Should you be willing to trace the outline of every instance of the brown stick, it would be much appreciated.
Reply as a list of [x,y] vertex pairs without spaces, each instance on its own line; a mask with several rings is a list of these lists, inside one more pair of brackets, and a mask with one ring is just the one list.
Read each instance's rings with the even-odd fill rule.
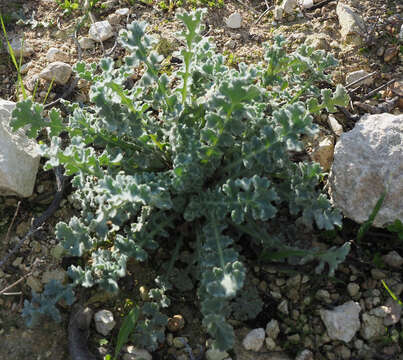
[[[33,273],[32,272],[31,270],[30,272],[21,277],[21,278],[13,283],[2,290],[0,291],[0,295],[7,295],[6,292],[10,289],[17,285],[27,278],[29,276]],[[15,294],[14,292],[13,294]]]
[[390,85],[396,81],[396,79],[393,79],[375,89],[371,91],[367,94],[362,97],[361,100],[362,101],[367,99],[371,97],[377,93],[384,88]]
[[17,214],[18,214],[21,202],[20,200],[17,205],[17,207],[12,220],[8,228],[8,230],[5,238],[5,242],[6,244],[9,240],[10,235],[12,227],[13,227]]

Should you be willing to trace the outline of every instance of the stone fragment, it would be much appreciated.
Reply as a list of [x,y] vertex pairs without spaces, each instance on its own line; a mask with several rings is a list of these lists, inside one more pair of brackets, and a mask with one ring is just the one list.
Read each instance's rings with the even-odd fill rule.
[[359,294],[360,286],[358,284],[354,283],[349,283],[347,286],[347,290],[350,296],[354,298],[355,297]]
[[266,330],[265,330],[268,337],[275,340],[280,332],[279,324],[277,320],[273,319],[268,322],[266,326]]
[[398,53],[398,51],[397,47],[391,47],[386,49],[383,56],[384,56],[384,60],[387,64],[387,62],[391,62]]
[[286,315],[290,314],[289,313],[288,305],[288,301],[285,299],[281,301],[277,308],[277,310]]
[[119,8],[121,9],[117,9],[115,12],[115,14],[119,15],[120,16],[126,16],[128,15],[130,11],[129,8]]
[[35,141],[27,137],[22,129],[18,130],[17,132],[13,132],[9,125],[11,114],[17,104],[6,100],[0,99],[0,195],[17,195],[23,197],[27,197],[31,196],[34,188],[36,176],[38,169],[40,157],[37,151],[37,145]]
[[344,41],[349,42],[356,44],[361,44],[362,40],[360,34],[361,36],[362,29],[364,29],[364,23],[361,17],[349,6],[341,1],[338,1],[336,12],[341,28],[340,32]]
[[29,62],[22,65],[20,69],[20,73],[24,75],[31,69],[33,65],[32,61],[29,61]]
[[172,342],[174,347],[178,349],[184,348],[187,343],[188,343],[188,339],[185,337],[175,337]]
[[279,6],[275,6],[273,13],[273,19],[277,21],[280,21],[282,19],[283,15],[283,9]]
[[326,327],[329,337],[334,340],[339,340],[343,341],[347,343],[354,337],[356,333],[360,328],[361,324],[360,323],[359,315],[361,308],[358,303],[353,301],[348,302],[336,307],[332,310],[320,310],[320,315]]
[[403,264],[403,258],[394,250],[392,251],[382,257],[383,262],[387,265],[394,268],[399,269]]
[[386,196],[380,210],[375,218],[373,225],[377,227],[382,227],[398,219],[403,222],[403,115],[384,114],[364,115],[351,131],[342,134],[335,148],[333,163],[329,178],[329,184],[330,194],[335,205],[348,217],[359,223],[365,222],[369,217],[381,195],[386,190]]
[[287,14],[293,14],[294,11],[297,6],[298,5],[297,0],[283,0],[282,4],[281,5],[283,12]]
[[311,8],[314,4],[313,0],[300,0],[300,2],[301,6],[305,9],[307,9]]
[[311,154],[311,156],[312,160],[319,163],[322,167],[324,171],[328,171],[332,165],[334,149],[334,141],[332,136],[326,136],[325,138],[321,140],[319,144],[314,150]]
[[375,269],[371,269],[371,275],[373,279],[377,280],[381,280],[386,278],[387,274],[384,272],[378,269],[374,268]]
[[241,15],[237,12],[231,14],[226,21],[226,26],[233,29],[237,29],[241,27],[242,19]]
[[369,315],[367,312],[362,315],[362,319],[363,323],[362,324],[360,333],[362,337],[366,340],[374,340],[381,337],[382,336],[386,333],[386,329],[383,323],[383,319],[376,316]]
[[388,298],[385,304],[385,306],[387,309],[387,313],[385,317],[384,318],[384,325],[387,326],[393,325],[399,323],[399,322],[401,318],[402,310],[402,306],[396,301],[391,298]]
[[78,41],[81,48],[84,49],[90,49],[94,47],[95,45],[95,44],[94,40],[88,37],[81,37]]
[[265,330],[262,328],[257,328],[249,332],[243,340],[242,344],[243,344],[244,349],[253,351],[258,352],[263,346],[264,341],[265,337]]
[[316,50],[328,50],[329,48],[329,39],[327,35],[322,33],[314,33],[309,35],[308,35],[306,39],[306,43],[308,44]]
[[65,85],[68,81],[70,78],[72,71],[72,69],[70,65],[63,62],[57,61],[49,64],[48,65],[45,69],[43,69],[39,75],[39,77],[43,79],[48,81],[52,81],[54,78],[54,82],[61,85]]
[[64,52],[57,48],[52,47],[52,48],[49,49],[46,55],[46,59],[50,62],[57,62],[55,61],[67,62],[70,60],[68,54]]
[[328,121],[329,125],[333,131],[337,136],[341,136],[341,135],[343,132],[343,128],[342,126],[333,115],[330,114],[328,117]]
[[104,21],[95,22],[90,26],[89,33],[88,32],[89,37],[95,41],[99,42],[104,41],[110,38],[114,35],[112,27],[108,21],[104,19]]
[[[23,40],[20,38],[15,38],[10,40],[10,45],[15,56],[17,60],[20,56],[24,57],[28,57],[32,55],[34,51],[34,49],[33,48],[29,46],[29,42],[25,39]],[[8,46],[8,44],[6,47],[8,52],[10,52]]]
[[[370,74],[366,71],[364,70],[357,70],[347,74],[346,79],[346,85],[348,85],[366,76]],[[374,80],[372,77],[369,77],[357,83],[355,86],[365,85],[369,86],[372,85],[372,84]]]
[[97,332],[105,336],[107,336],[117,323],[114,320],[113,314],[111,311],[107,310],[101,310],[97,312],[96,312],[94,316],[95,326]]
[[115,13],[113,13],[108,15],[107,20],[111,25],[116,25],[120,23],[121,18],[122,17]]
[[270,351],[271,351],[275,350],[276,346],[277,346],[275,342],[272,338],[268,337],[265,340],[266,349]]
[[152,360],[152,356],[147,350],[139,348],[135,348],[137,347],[130,345],[123,347],[123,352],[124,352],[123,356],[123,360]]
[[314,356],[311,350],[305,349],[296,356],[295,360],[314,360]]

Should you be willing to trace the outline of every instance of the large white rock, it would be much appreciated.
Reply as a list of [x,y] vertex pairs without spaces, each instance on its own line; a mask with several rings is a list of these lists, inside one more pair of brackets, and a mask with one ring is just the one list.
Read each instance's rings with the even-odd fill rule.
[[351,42],[358,44],[362,42],[361,35],[365,28],[364,23],[361,17],[349,6],[343,2],[339,1],[336,8],[336,12],[341,28],[340,32],[344,41]]
[[244,349],[253,351],[258,352],[263,346],[264,341],[265,337],[265,330],[262,328],[257,328],[249,332],[243,340],[242,344],[243,344]]
[[0,99],[0,195],[17,195],[23,197],[28,197],[32,195],[39,164],[40,157],[37,151],[37,145],[35,141],[27,137],[21,129],[14,133],[9,125],[11,115],[16,103]]
[[382,114],[364,115],[352,130],[341,135],[339,142],[335,145],[334,157],[329,179],[329,186],[330,194],[335,205],[348,217],[359,223],[365,222],[369,217],[382,193],[386,190],[386,196],[382,206],[373,223],[377,227],[381,227],[398,219],[403,222],[403,115]]
[[361,324],[360,323],[359,314],[361,310],[360,305],[356,302],[350,301],[348,302],[336,307],[332,310],[320,310],[320,315],[326,327],[329,337],[334,340],[339,340],[343,341],[347,343],[354,337],[356,333],[360,328]]
[[96,22],[91,25],[88,33],[89,37],[98,42],[104,41],[110,38],[114,35],[112,27],[110,23],[107,20],[103,20],[105,21]]
[[43,79],[48,81],[52,81],[54,78],[54,82],[61,85],[65,85],[68,81],[70,78],[72,71],[72,69],[70,65],[60,61],[50,63],[45,69],[43,69],[39,75],[39,77]]

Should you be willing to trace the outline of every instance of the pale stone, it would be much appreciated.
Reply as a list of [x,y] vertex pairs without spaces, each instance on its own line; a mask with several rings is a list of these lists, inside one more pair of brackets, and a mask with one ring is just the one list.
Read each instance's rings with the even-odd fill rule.
[[387,309],[387,314],[384,318],[384,325],[387,326],[393,325],[399,323],[399,322],[401,318],[402,310],[402,306],[396,301],[391,298],[388,298],[384,307]]
[[51,62],[61,61],[62,62],[67,62],[71,59],[69,59],[69,55],[57,48],[52,47],[52,48],[49,49],[46,55],[46,59]]
[[50,63],[45,69],[43,69],[39,75],[39,77],[43,79],[48,81],[52,81],[54,78],[54,82],[61,85],[65,85],[68,81],[70,78],[72,71],[72,69],[70,65],[63,62],[58,61]]
[[104,41],[114,36],[113,31],[111,24],[106,20],[103,21],[97,22],[96,22],[91,25],[88,33],[89,37],[95,41],[99,42]]
[[88,37],[81,37],[78,41],[81,48],[84,49],[90,49],[94,47],[95,45],[95,44],[94,40]]
[[362,316],[363,323],[361,329],[360,333],[362,337],[366,340],[374,340],[379,338],[383,336],[386,332],[386,328],[383,323],[383,319],[376,316],[372,316],[365,312]]
[[319,163],[325,171],[329,170],[332,164],[334,151],[334,141],[332,136],[326,136],[325,138],[321,140],[319,144],[314,150],[311,155],[312,160]]
[[231,14],[226,21],[226,26],[230,28],[236,29],[241,27],[242,19],[241,15],[237,12]]
[[263,346],[264,341],[265,337],[265,330],[262,328],[257,328],[249,332],[243,340],[242,344],[243,344],[244,349],[253,351],[258,352]]
[[283,2],[281,6],[283,10],[286,14],[292,14],[295,10],[297,6],[298,5],[297,0],[283,0]]
[[126,360],[152,360],[152,356],[147,350],[139,348],[134,347],[136,346],[128,345],[123,348],[124,353],[123,355],[123,359]]
[[111,14],[109,14],[107,18],[108,22],[112,25],[116,25],[120,23],[121,18],[122,17],[115,13]]
[[117,323],[114,320],[113,314],[111,311],[107,310],[101,310],[96,313],[95,314],[94,316],[96,331],[101,334],[105,336],[107,336]]
[[311,8],[314,4],[313,0],[300,0],[300,2],[301,6],[305,9],[307,9]]
[[[346,85],[348,85],[366,76],[370,74],[366,71],[364,70],[358,70],[348,74],[346,77]],[[359,82],[355,85],[354,86],[366,85],[368,86],[372,85],[374,80],[372,77],[369,77]]]
[[310,350],[306,349],[299,353],[295,359],[296,360],[314,360],[314,356],[312,352]]
[[283,15],[283,9],[279,6],[277,6],[274,8],[273,15],[274,20],[278,21],[282,19]]
[[342,126],[333,115],[329,115],[328,117],[328,121],[329,125],[333,131],[337,136],[341,136],[341,135],[343,132],[343,128]]
[[394,250],[392,251],[382,257],[382,259],[386,265],[398,269],[403,265],[403,258]]
[[[24,57],[28,57],[32,55],[34,53],[34,49],[33,48],[29,46],[29,42],[25,39],[24,40],[20,38],[15,38],[10,40],[10,45],[15,56],[18,62],[18,60],[20,56]],[[9,49],[8,44],[6,47],[8,52],[10,52]]]
[[351,131],[342,134],[335,147],[333,163],[329,178],[330,194],[335,205],[348,217],[359,223],[365,222],[369,217],[381,195],[386,191],[386,196],[380,209],[372,225],[378,227],[383,227],[397,219],[403,222],[403,115],[384,114],[364,115]]
[[329,46],[330,39],[326,34],[320,33],[315,33],[308,35],[306,39],[306,43],[311,47],[315,49],[316,50],[328,50]]
[[129,8],[120,8],[122,9],[118,9],[115,11],[115,15],[116,14],[120,16],[126,16],[128,15],[130,11]]
[[20,69],[20,73],[24,75],[31,69],[33,65],[32,61],[29,62],[24,64],[23,64]]
[[38,169],[40,158],[37,149],[37,145],[35,141],[27,137],[22,129],[15,132],[9,127],[10,116],[16,105],[16,103],[0,99],[0,195],[17,195],[23,197],[27,197],[31,196],[34,188],[36,176]]
[[277,320],[273,319],[268,322],[266,326],[266,330],[265,330],[268,337],[275,340],[280,332],[279,324]]
[[360,36],[365,28],[364,23],[361,17],[349,6],[343,2],[339,1],[336,8],[336,12],[341,28],[340,32],[344,41],[352,42],[358,44],[362,41]]
[[326,327],[329,337],[334,340],[339,340],[343,341],[347,343],[354,337],[356,333],[360,328],[361,324],[360,323],[359,315],[361,308],[358,303],[353,301],[348,302],[336,307],[332,310],[320,310],[320,315]]
[[358,284],[354,283],[349,283],[347,286],[347,290],[350,296],[354,298],[355,297],[359,294],[360,286]]
[[268,337],[265,339],[265,343],[267,350],[271,351],[275,350],[276,346],[277,346],[275,342],[272,338]]

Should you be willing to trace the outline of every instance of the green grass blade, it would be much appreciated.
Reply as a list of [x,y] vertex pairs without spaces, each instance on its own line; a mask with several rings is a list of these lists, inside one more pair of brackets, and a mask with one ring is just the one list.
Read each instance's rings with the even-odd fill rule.
[[383,192],[381,195],[369,217],[367,221],[362,224],[358,231],[357,238],[357,242],[360,242],[365,235],[366,233],[372,225],[374,220],[381,208],[387,192]]
[[133,330],[139,317],[140,311],[138,306],[134,306],[131,310],[125,317],[122,324],[121,329],[120,327],[117,339],[117,342],[114,355],[113,360],[117,360],[119,354],[124,344],[126,344],[128,340],[130,334]]
[[1,12],[0,15],[0,20],[2,28],[6,41],[9,51],[10,56],[15,67],[17,71],[17,76],[23,96],[24,100],[27,99],[25,88],[23,84],[22,78],[20,70],[22,61],[22,56],[23,40],[22,42],[20,55],[19,64],[17,63],[15,55],[10,43],[8,39],[7,33],[3,19]]
[[[54,82],[54,77],[53,77],[51,82],[49,86],[45,97],[42,105],[45,105],[46,101],[51,90]],[[39,82],[35,83],[38,84],[38,83]]]
[[389,288],[384,281],[385,280],[381,280],[382,283],[385,288],[389,294],[392,298],[394,300],[398,302],[399,304],[399,305],[403,306],[403,302],[399,300],[396,296]]

